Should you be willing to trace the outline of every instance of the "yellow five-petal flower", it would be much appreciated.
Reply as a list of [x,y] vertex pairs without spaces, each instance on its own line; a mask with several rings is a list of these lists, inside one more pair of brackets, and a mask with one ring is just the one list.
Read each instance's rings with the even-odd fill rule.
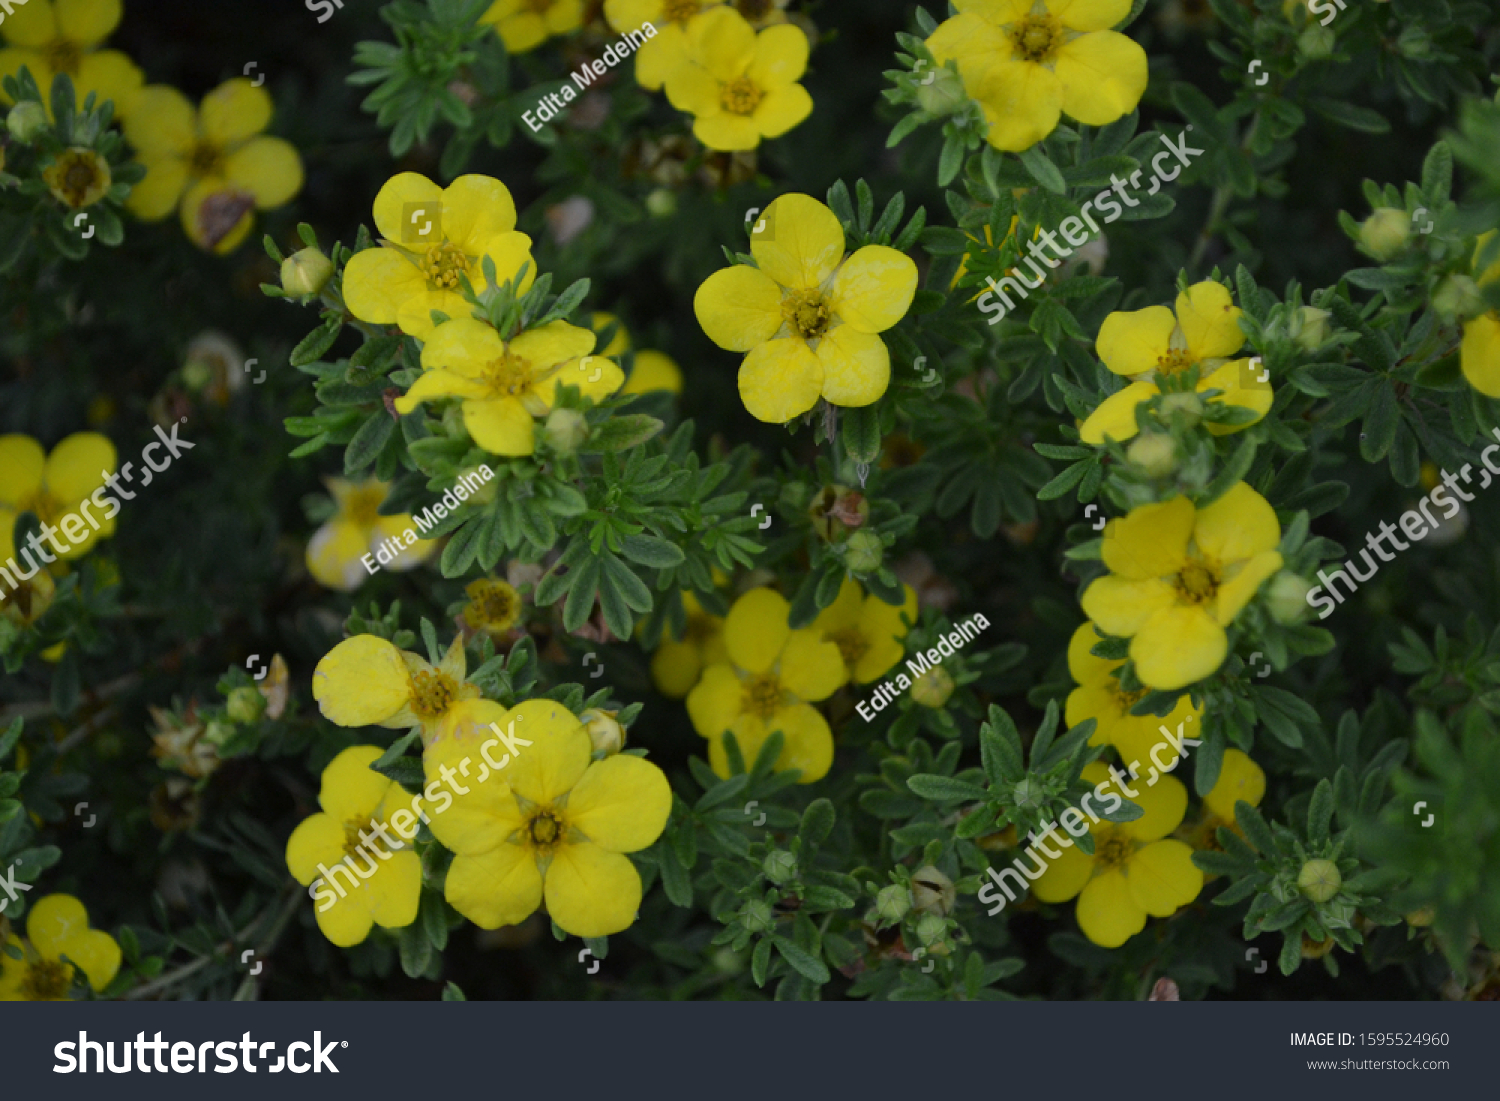
[[508,53],[519,54],[536,48],[549,37],[567,34],[578,29],[583,24],[584,8],[582,0],[495,0],[478,21],[494,26]]
[[[91,91],[99,101],[113,100],[115,118],[124,119],[144,81],[140,69],[122,51],[95,49],[118,25],[123,14],[120,0],[27,0],[23,5],[6,5],[0,36],[10,45],[0,51],[0,78],[17,75],[22,65],[28,68],[37,83],[44,107],[51,118],[50,90],[55,74],[67,75],[74,84],[76,101],[80,109]],[[0,91],[0,103],[10,103],[10,98]]]
[[643,89],[657,91],[679,66],[690,61],[690,52],[687,31],[696,17],[723,4],[725,0],[604,0],[604,13],[611,27],[618,32],[640,31],[645,24],[651,24],[657,32],[636,51],[635,78]]
[[1096,719],[1096,728],[1089,741],[1090,745],[1113,745],[1127,766],[1148,761],[1151,750],[1165,741],[1159,728],[1164,725],[1171,729],[1191,719],[1201,718],[1203,707],[1193,705],[1189,694],[1180,697],[1172,711],[1164,718],[1149,714],[1137,716],[1130,713],[1132,707],[1147,694],[1147,688],[1128,693],[1121,690],[1117,671],[1125,664],[1125,660],[1111,660],[1094,655],[1089,651],[1101,640],[1092,623],[1086,621],[1075,631],[1068,648],[1069,671],[1078,685],[1066,699],[1065,716],[1068,727],[1073,728],[1089,718]]
[[26,928],[29,944],[11,935],[5,945],[21,952],[20,960],[0,951],[0,1001],[67,1001],[76,968],[81,969],[96,993],[102,991],[116,976],[122,957],[118,943],[106,932],[90,929],[86,909],[75,896],[55,893],[39,899],[28,914]]
[[902,605],[889,605],[877,596],[863,593],[858,583],[846,577],[833,604],[821,612],[811,627],[822,634],[824,639],[837,645],[844,660],[851,683],[868,684],[882,676],[903,658],[905,651],[902,641],[907,633],[909,623],[915,623],[918,609],[916,592],[908,585],[903,585],[904,600]]
[[313,693],[325,718],[344,727],[377,725],[388,728],[421,728],[425,747],[450,738],[476,721],[476,708],[484,704],[478,687],[466,681],[466,663],[462,635],[456,636],[441,664],[435,668],[417,654],[402,650],[379,636],[364,634],[345,639],[324,656],[313,673]]

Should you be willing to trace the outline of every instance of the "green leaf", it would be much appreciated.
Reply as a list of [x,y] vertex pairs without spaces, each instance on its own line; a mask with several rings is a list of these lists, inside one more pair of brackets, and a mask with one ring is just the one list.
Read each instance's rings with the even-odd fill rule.
[[1020,154],[1020,160],[1032,177],[1046,189],[1060,195],[1065,194],[1068,188],[1061,172],[1047,155],[1041,144],[1036,144]]
[[672,567],[680,564],[685,561],[685,556],[679,548],[663,539],[643,534],[625,536],[621,541],[621,548],[625,557],[647,567],[661,569]]
[[944,802],[973,801],[983,799],[987,794],[985,789],[976,784],[958,780],[950,777],[927,773],[912,776],[907,781],[907,786],[916,794],[931,801]]
[[771,938],[780,955],[799,973],[813,983],[820,985],[828,983],[831,977],[827,967],[818,959],[785,937],[775,935]]
[[446,984],[441,996],[441,1001],[467,1001],[466,997],[456,983],[450,980]]
[[289,363],[294,367],[304,366],[320,359],[332,346],[337,339],[342,329],[342,320],[333,319],[314,330],[299,342],[290,354]]
[[346,449],[344,466],[346,475],[353,475],[372,464],[390,439],[396,426],[396,420],[382,407],[372,414],[358,430]]
[[414,922],[402,928],[399,938],[399,954],[403,972],[410,978],[419,978],[426,972],[431,956],[431,945],[419,922]]
[[842,437],[845,449],[851,459],[857,462],[869,464],[879,459],[881,440],[878,409],[875,405],[856,408],[846,408],[843,413]]
[[656,418],[643,414],[626,414],[612,417],[592,433],[582,450],[589,452],[613,452],[627,450],[645,443],[662,431],[664,423]]
[[815,847],[823,842],[831,831],[835,823],[835,812],[832,802],[826,798],[820,798],[811,802],[804,812],[801,821],[798,835],[805,846]]

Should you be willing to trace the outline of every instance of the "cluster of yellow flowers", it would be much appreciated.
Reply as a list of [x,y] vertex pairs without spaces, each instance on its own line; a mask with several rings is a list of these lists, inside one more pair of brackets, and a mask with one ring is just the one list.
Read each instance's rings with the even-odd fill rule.
[[1148,69],[1145,51],[1130,38],[1109,29],[1129,15],[1132,0],[953,0],[959,13],[941,24],[926,43],[939,64],[956,61],[966,94],[979,103],[989,127],[987,140],[998,149],[1019,152],[1045,139],[1056,127],[1062,114],[1088,126],[1106,126],[1134,110],[1147,86]]
[[[359,635],[341,642],[321,660],[314,674],[314,695],[326,719],[346,727],[420,728],[426,785],[416,797],[369,767],[383,752],[377,745],[352,746],[341,753],[323,770],[319,812],[300,824],[288,841],[286,859],[293,876],[318,892],[317,922],[330,941],[343,947],[363,942],[374,925],[397,929],[416,920],[423,872],[411,844],[418,816],[427,822],[436,840],[455,855],[444,879],[445,898],[459,912],[486,930],[523,921],[545,903],[552,920],[574,936],[595,937],[622,931],[634,922],[642,894],[641,879],[626,854],[650,847],[665,829],[672,802],[670,786],[658,766],[620,749],[623,737],[611,717],[595,711],[576,716],[554,700],[532,699],[507,710],[468,682],[462,638],[457,638],[437,667],[377,636]],[[483,746],[490,730],[506,730],[517,753],[497,763]],[[345,861],[360,874],[344,876],[356,886],[332,891],[329,870]]]

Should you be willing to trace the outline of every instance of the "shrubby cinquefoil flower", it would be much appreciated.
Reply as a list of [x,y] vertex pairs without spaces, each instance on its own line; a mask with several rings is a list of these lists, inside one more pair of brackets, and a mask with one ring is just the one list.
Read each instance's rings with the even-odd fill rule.
[[[379,515],[378,510],[389,494],[390,485],[371,479],[356,483],[341,478],[329,478],[324,480],[337,505],[337,513],[320,527],[309,540],[305,558],[309,572],[324,586],[346,592],[352,591],[371,575],[361,558],[375,554],[382,544],[415,528],[410,514]],[[393,550],[394,558],[381,567],[399,572],[411,569],[425,561],[438,547],[438,541],[419,539],[409,547],[402,545]]]
[[[122,51],[96,48],[116,29],[124,11],[120,0],[27,0],[22,4],[6,7],[0,33],[7,46],[0,50],[0,78],[17,75],[23,66],[29,69],[41,93],[44,110],[51,116],[50,90],[55,74],[67,75],[74,84],[76,102],[81,108],[89,93],[95,93],[98,102],[113,100],[115,118],[124,119],[145,79],[140,70]],[[11,102],[0,90],[0,103]]]
[[902,585],[905,599],[902,605],[891,605],[872,594],[864,594],[858,583],[846,577],[834,602],[820,613],[811,628],[821,633],[824,639],[838,646],[852,683],[868,684],[882,676],[900,661],[905,653],[903,642],[908,630],[907,621],[915,624],[918,608],[917,595],[909,585]]
[[[1465,322],[1460,352],[1461,369],[1464,376],[1475,389],[1491,398],[1500,397],[1500,310],[1487,310]],[[1500,260],[1475,277],[1480,287],[1500,279]],[[1476,247],[1476,257],[1494,235],[1492,231],[1481,236]]]
[[658,33],[639,48],[636,55],[635,76],[641,87],[652,91],[659,90],[677,67],[687,62],[690,56],[687,30],[697,16],[721,6],[725,0],[604,0],[604,13],[612,29],[621,33],[638,30],[646,23],[654,24]]
[[1070,673],[1078,685],[1067,697],[1065,712],[1067,727],[1072,728],[1091,718],[1097,721],[1090,745],[1113,745],[1125,763],[1148,761],[1151,750],[1164,741],[1159,728],[1164,725],[1174,729],[1190,717],[1201,718],[1203,707],[1193,705],[1188,694],[1181,695],[1172,711],[1165,718],[1149,714],[1138,716],[1130,714],[1131,708],[1148,693],[1146,688],[1129,693],[1121,691],[1119,678],[1113,674],[1125,664],[1124,660],[1111,660],[1093,655],[1089,650],[1101,640],[1092,623],[1085,621],[1073,635],[1068,648],[1068,664]]
[[[46,556],[72,561],[88,552],[99,539],[113,536],[118,503],[112,512],[91,497],[106,486],[106,476],[116,471],[116,452],[111,440],[97,432],[76,432],[58,443],[49,456],[35,439],[21,434],[0,435],[0,564],[17,573],[14,557],[19,551],[34,571],[44,565]],[[64,530],[61,548],[43,537],[38,540],[45,553],[33,556],[31,549],[12,546],[13,530],[19,514],[29,511],[45,524],[56,525],[67,515],[77,516],[84,533],[75,541]],[[98,527],[83,522],[97,509]],[[81,511],[87,501],[89,512]]]
[[584,0],[496,0],[480,17],[479,22],[493,25],[509,53],[516,54],[529,51],[542,44],[547,38],[566,34],[581,28],[584,16]]
[[709,666],[726,662],[728,657],[723,638],[724,618],[705,611],[695,595],[685,591],[682,596],[687,622],[681,638],[664,637],[651,659],[651,674],[658,691],[670,698],[683,699],[698,682],[704,669]]
[[11,935],[5,945],[20,952],[20,960],[0,951],[0,1001],[66,1001],[77,969],[81,969],[96,994],[113,981],[122,960],[121,949],[107,932],[90,929],[87,911],[79,899],[67,894],[51,894],[38,900],[27,915],[26,930],[29,943]]
[[435,668],[417,654],[398,649],[393,643],[377,636],[365,634],[343,640],[319,661],[313,676],[313,694],[325,718],[343,727],[374,725],[395,729],[421,727],[424,746],[430,746],[478,722],[487,701],[480,699],[480,688],[466,681],[466,661],[462,636],[456,637],[440,664]]
[[894,326],[908,311],[916,291],[917,269],[911,258],[887,246],[867,245],[846,257],[844,230],[830,208],[806,195],[794,193],[775,199],[763,216],[773,231],[752,238],[751,253],[759,267],[739,265],[714,273],[697,290],[693,308],[706,334],[723,349],[748,353],[739,370],[739,391],[746,408],[761,421],[783,423],[812,410],[820,397],[835,405],[862,408],[883,396],[890,380],[890,353],[878,334]]

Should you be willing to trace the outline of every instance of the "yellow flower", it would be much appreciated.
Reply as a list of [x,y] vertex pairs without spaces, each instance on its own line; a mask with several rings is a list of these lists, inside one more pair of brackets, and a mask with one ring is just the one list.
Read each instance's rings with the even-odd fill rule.
[[1210,792],[1203,799],[1204,805],[1221,824],[1235,824],[1235,804],[1240,800],[1254,807],[1259,805],[1265,793],[1266,779],[1264,772],[1250,757],[1238,749],[1230,747],[1225,749],[1219,776]]
[[821,396],[833,405],[862,408],[878,400],[887,390],[890,376],[889,350],[877,334],[895,325],[909,309],[916,289],[917,269],[911,258],[887,246],[867,245],[846,258],[843,227],[829,208],[806,195],[791,193],[774,200],[763,215],[769,231],[751,240],[751,253],[759,266],[737,265],[712,274],[697,290],[694,311],[707,336],[723,349],[749,353],[741,364],[738,381],[741,398],[752,415],[765,422],[784,423],[811,410]]
[[653,91],[658,90],[675,69],[690,59],[687,29],[695,16],[721,5],[725,0],[604,0],[604,12],[611,27],[621,33],[639,30],[649,22],[658,32],[640,46],[636,55],[635,76],[641,87]]
[[1127,766],[1148,762],[1153,748],[1165,741],[1159,729],[1164,725],[1173,730],[1190,718],[1201,719],[1202,707],[1193,705],[1188,695],[1183,695],[1166,717],[1132,715],[1129,710],[1149,691],[1122,692],[1116,672],[1125,664],[1123,659],[1114,661],[1093,655],[1089,650],[1101,640],[1092,623],[1086,621],[1073,634],[1068,651],[1069,671],[1079,686],[1071,692],[1066,702],[1065,717],[1070,729],[1090,718],[1096,719],[1096,728],[1088,743],[1092,745],[1113,745]]
[[38,900],[28,914],[26,928],[29,944],[12,935],[6,945],[22,952],[21,960],[0,952],[0,1001],[69,1001],[68,994],[77,968],[81,969],[95,992],[101,992],[114,978],[121,963],[121,950],[109,933],[90,929],[86,909],[76,897],[53,893]]
[[1275,549],[1282,535],[1275,512],[1262,496],[1241,481],[1210,506],[1197,510],[1184,496],[1135,508],[1124,518],[1110,521],[1103,538],[1102,556],[1111,573],[1092,582],[1082,597],[1083,610],[1105,634],[1131,638],[1129,653],[1142,684],[1161,689],[1183,688],[1216,672],[1227,654],[1226,628],[1252,598],[1262,583],[1282,566],[1282,557]]
[[470,582],[464,590],[469,600],[460,613],[465,624],[473,631],[483,631],[498,640],[504,637],[520,620],[523,607],[522,599],[518,591],[506,581],[491,577],[482,577]]
[[625,377],[617,365],[603,356],[589,355],[597,339],[592,332],[558,320],[522,333],[506,343],[490,325],[467,316],[446,322],[432,331],[420,355],[424,372],[405,395],[395,401],[395,409],[405,415],[424,402],[445,398],[460,398],[464,425],[478,446],[496,455],[525,456],[535,452],[535,417],[546,415],[554,405],[559,385],[576,386],[582,395],[598,402],[619,389]]
[[[1090,857],[1074,845],[1061,847],[1060,855],[1033,884],[1033,893],[1040,902],[1057,903],[1079,896],[1075,913],[1081,930],[1094,943],[1107,948],[1119,947],[1144,928],[1147,916],[1168,917],[1197,897],[1203,885],[1203,874],[1191,861],[1192,848],[1182,841],[1166,838],[1181,821],[1187,806],[1187,789],[1172,776],[1160,776],[1154,786],[1137,779],[1136,795],[1128,797],[1142,808],[1143,815],[1131,822],[1116,824],[1103,819],[1090,825],[1096,852]],[[1096,760],[1083,768],[1083,779],[1095,786],[1110,779],[1106,766]]]
[[876,596],[864,594],[857,583],[846,577],[834,602],[820,613],[812,625],[813,630],[821,633],[824,640],[835,644],[841,653],[850,682],[866,685],[879,678],[901,660],[905,652],[902,642],[908,630],[907,621],[915,623],[917,616],[917,595],[909,585],[903,585],[905,600],[899,607],[888,604]]
[[775,765],[776,770],[801,769],[800,783],[813,783],[827,774],[833,758],[833,739],[826,719],[810,704],[825,699],[846,682],[848,675],[840,649],[814,629],[791,630],[788,625],[788,601],[771,589],[759,588],[743,594],[730,609],[723,628],[728,661],[709,665],[687,698],[688,713],[697,732],[709,740],[709,762],[720,777],[729,776],[728,758],[721,737],[725,731],[732,733],[747,767],[754,762],[766,738],[780,729],[784,737],[783,750]]
[[679,395],[684,387],[681,369],[671,357],[661,352],[647,349],[636,352],[631,372],[620,392],[623,396],[658,391],[666,391]]
[[[1489,310],[1465,322],[1460,352],[1461,369],[1465,377],[1475,389],[1489,397],[1500,397],[1500,310]],[[1500,260],[1476,276],[1477,285],[1482,286],[1500,279]],[[1494,235],[1494,230],[1479,236],[1474,260]]]
[[110,190],[112,175],[107,160],[91,149],[83,147],[75,147],[62,151],[43,172],[43,178],[54,198],[71,209],[76,210],[97,203]]
[[390,929],[409,925],[417,917],[422,881],[421,861],[409,843],[415,833],[421,799],[369,767],[384,751],[376,745],[357,745],[342,750],[321,773],[319,801],[322,811],[302,820],[288,839],[285,856],[289,871],[300,884],[314,887],[309,893],[318,903],[315,916],[320,929],[332,944],[348,948],[365,940],[374,924]]
[[480,18],[479,22],[494,26],[508,53],[517,54],[534,49],[549,37],[567,34],[582,26],[584,13],[583,0],[496,0]]
[[708,148],[723,151],[754,150],[763,138],[778,138],[807,118],[813,107],[812,99],[798,81],[805,71],[810,50],[807,35],[791,24],[776,25],[758,33],[732,8],[716,8],[693,20],[687,32],[691,61],[677,66],[666,79],[666,92],[672,106],[695,115],[693,134]]
[[[1245,358],[1227,360],[1243,347],[1245,338],[1237,322],[1243,311],[1233,305],[1228,289],[1215,281],[1198,282],[1176,298],[1176,313],[1163,306],[1109,314],[1101,326],[1095,349],[1110,372],[1136,380],[1104,400],[1079,428],[1083,442],[1098,446],[1107,436],[1121,442],[1136,435],[1135,407],[1161,392],[1156,381],[1196,366],[1203,370],[1196,391],[1220,390],[1217,400],[1252,411],[1258,421],[1271,407],[1274,392]],[[1249,426],[1209,423],[1205,426],[1215,435],[1229,434]]]
[[727,662],[728,654],[723,641],[724,618],[706,612],[693,593],[684,591],[682,596],[686,617],[686,623],[681,640],[664,639],[652,657],[651,670],[653,681],[663,695],[673,699],[683,699],[698,682],[705,667]]
[[[117,26],[123,13],[120,0],[28,0],[22,6],[8,7],[0,27],[0,35],[9,45],[0,51],[0,78],[17,75],[23,65],[29,69],[37,83],[46,112],[51,119],[50,90],[55,74],[69,75],[74,85],[77,104],[81,108],[90,92],[96,93],[98,103],[113,99],[115,117],[123,119],[132,107],[134,97],[143,84],[143,74],[124,52],[95,49]],[[0,103],[12,102],[0,90]]]
[[469,319],[472,310],[461,294],[460,276],[467,276],[476,293],[484,290],[483,257],[493,259],[499,283],[514,281],[523,264],[528,268],[514,291],[523,295],[534,282],[537,267],[529,252],[531,238],[515,231],[516,215],[513,199],[503,182],[483,175],[463,175],[443,189],[417,173],[405,172],[392,177],[379,191],[374,204],[374,221],[383,238],[381,248],[364,250],[354,255],[346,265],[343,288],[346,305],[357,318],[376,324],[397,324],[406,333],[426,341],[435,327],[430,315],[435,309],[451,318]]
[[304,176],[299,154],[289,142],[262,134],[272,119],[273,105],[270,94],[243,78],[232,78],[207,95],[197,111],[179,90],[160,84],[142,89],[126,122],[126,135],[148,173],[133,189],[125,205],[147,222],[165,218],[176,207],[189,240],[222,255],[234,249],[251,231],[254,210],[268,210],[287,204],[301,189]]
[[356,589],[373,573],[361,559],[370,555],[373,566],[377,554],[388,540],[401,539],[402,546],[389,546],[386,553],[395,557],[374,567],[400,571],[412,569],[430,557],[438,545],[436,540],[418,539],[409,546],[404,545],[406,532],[417,530],[410,514],[379,515],[378,510],[389,494],[389,485],[372,478],[356,483],[344,479],[330,478],[324,481],[337,503],[337,513],[317,530],[309,541],[305,557],[308,570],[324,586],[348,593]]
[[[110,496],[102,502],[95,495],[106,486],[106,478],[116,471],[116,452],[110,440],[96,432],[77,432],[65,438],[47,456],[36,439],[18,434],[0,436],[0,565],[19,581],[29,580],[42,566],[58,560],[73,560],[88,552],[99,539],[113,536],[119,504]],[[11,541],[18,514],[30,511],[43,523],[37,552],[28,545],[17,549]],[[16,564],[19,558],[32,568],[27,573]],[[105,516],[106,507],[113,502],[115,508]],[[2,574],[0,583],[11,584]]]
[[374,725],[395,729],[420,727],[425,747],[450,739],[461,729],[475,724],[477,712],[484,704],[478,687],[465,681],[466,661],[462,637],[456,637],[439,666],[435,667],[416,654],[399,649],[389,641],[374,635],[356,635],[341,642],[318,663],[313,676],[313,693],[325,718],[343,727]]
[[988,141],[998,149],[1019,152],[1046,138],[1057,126],[1062,113],[1085,125],[1105,126],[1134,110],[1148,83],[1147,59],[1144,50],[1130,38],[1108,29],[1123,19],[1131,9],[1131,0],[954,0],[960,13],[941,24],[927,42],[939,66],[956,59],[968,93],[979,102],[990,126]]
[[[669,784],[659,767],[637,756],[618,754],[593,762],[591,736],[577,717],[555,701],[534,698],[496,719],[496,725],[516,737],[518,752],[504,769],[465,783],[446,812],[432,814],[433,835],[456,855],[446,876],[445,897],[457,911],[485,930],[522,922],[545,901],[549,916],[566,932],[585,938],[618,933],[633,924],[643,895],[640,875],[625,854],[651,846],[664,830],[673,801]],[[425,755],[425,767],[430,778],[483,751],[476,738],[455,741]]]

